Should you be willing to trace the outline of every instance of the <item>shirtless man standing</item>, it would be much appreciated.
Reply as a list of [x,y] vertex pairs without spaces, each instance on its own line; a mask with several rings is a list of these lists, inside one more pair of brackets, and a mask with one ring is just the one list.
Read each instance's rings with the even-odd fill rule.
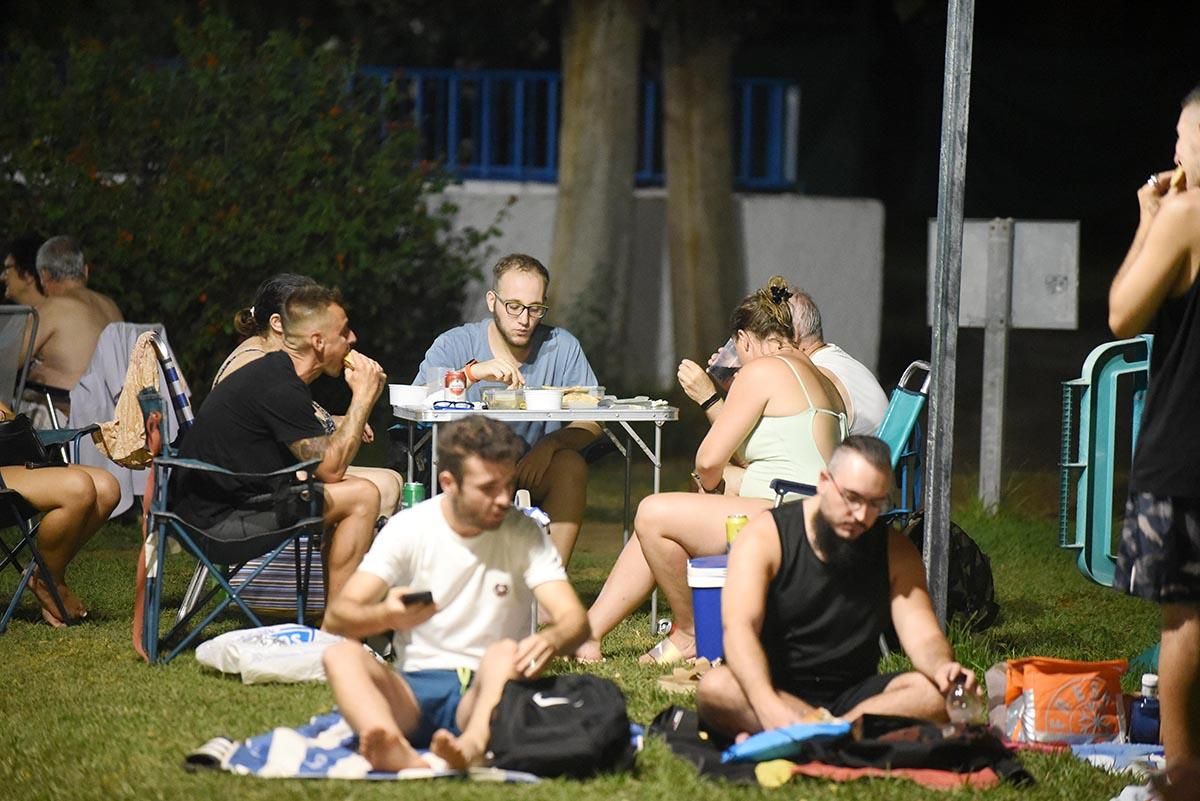
[[102,329],[110,323],[123,321],[122,313],[112,299],[87,287],[88,271],[80,246],[72,237],[56,236],[46,241],[37,252],[36,267],[47,298],[38,306],[39,322],[29,380],[52,387],[68,390],[77,384],[89,365]]

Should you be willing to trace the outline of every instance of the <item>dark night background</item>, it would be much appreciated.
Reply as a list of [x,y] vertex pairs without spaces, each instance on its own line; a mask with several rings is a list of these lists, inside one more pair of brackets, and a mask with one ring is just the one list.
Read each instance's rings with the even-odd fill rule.
[[[1014,331],[1010,340],[1006,446],[1007,467],[1052,468],[1057,461],[1061,380],[1075,377],[1088,350],[1109,337],[1105,324],[1107,283],[1123,256],[1138,219],[1134,193],[1149,171],[1171,167],[1179,99],[1200,80],[1194,41],[1200,26],[1200,3],[1099,0],[1054,3],[984,0],[976,4],[965,213],[976,218],[1077,219],[1081,221],[1079,332]],[[885,385],[896,380],[906,363],[929,353],[924,301],[926,220],[935,214],[946,14],[945,3],[920,0],[784,0],[737,5],[735,74],[793,78],[801,88],[800,190],[813,195],[876,197],[886,203],[885,294],[879,373]],[[307,1],[207,4],[258,34],[275,27],[305,28],[315,43],[333,36],[361,43],[364,63],[427,66],[558,68],[562,2],[426,2],[422,0]],[[68,33],[108,36],[115,31],[168,43],[171,17],[197,15],[196,3],[123,1],[17,3],[8,0],[1,24],[3,32],[54,46]],[[981,332],[964,329],[959,342],[956,464],[969,468],[977,459]],[[650,30],[643,50],[646,72],[656,71],[658,43]]]

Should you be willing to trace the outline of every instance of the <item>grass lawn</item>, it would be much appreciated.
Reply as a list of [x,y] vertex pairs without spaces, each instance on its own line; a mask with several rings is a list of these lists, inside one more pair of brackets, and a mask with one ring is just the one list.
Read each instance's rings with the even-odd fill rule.
[[[325,685],[248,686],[201,668],[188,651],[167,666],[146,666],[132,653],[130,633],[136,529],[113,524],[106,527],[76,560],[70,575],[72,586],[91,608],[91,619],[77,628],[55,631],[42,623],[30,596],[24,602],[8,632],[0,636],[0,798],[29,799],[267,798],[376,799],[391,798],[585,800],[758,798],[866,800],[930,798],[939,795],[896,780],[872,780],[842,785],[801,778],[779,790],[734,787],[698,779],[689,766],[671,756],[661,743],[649,742],[634,774],[582,782],[549,781],[537,786],[485,785],[446,781],[405,783],[260,780],[213,773],[189,774],[181,768],[184,754],[213,736],[247,737],[280,725],[296,725],[332,705]],[[953,634],[960,659],[980,671],[1002,658],[1037,654],[1084,659],[1130,657],[1157,640],[1157,611],[1151,606],[1089,583],[1075,569],[1072,555],[1057,549],[1054,519],[1045,498],[1054,496],[1053,476],[1018,477],[1003,515],[988,519],[967,503],[957,503],[955,518],[991,557],[1002,614],[997,626],[979,635]],[[620,477],[618,461],[611,459],[594,472],[588,521],[570,573],[586,604],[597,593],[620,543]],[[643,724],[678,698],[656,688],[655,678],[667,669],[639,667],[635,658],[651,645],[646,609],[615,631],[605,644],[609,659],[595,670],[615,680],[627,693],[631,718]],[[1066,757],[1029,754],[1021,757],[1039,783],[1027,791],[1002,787],[985,794],[994,799],[1109,799],[1127,782]],[[176,558],[167,595],[178,598],[191,566]],[[663,489],[683,488],[688,466],[672,462],[664,475]],[[0,599],[7,600],[15,584],[12,571],[0,580]],[[648,476],[637,475],[636,498],[647,492]]]

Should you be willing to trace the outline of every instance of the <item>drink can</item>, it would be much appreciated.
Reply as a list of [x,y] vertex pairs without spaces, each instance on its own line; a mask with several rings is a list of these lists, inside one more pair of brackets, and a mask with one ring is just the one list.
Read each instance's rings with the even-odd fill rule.
[[745,514],[732,514],[727,516],[725,526],[727,546],[727,552],[732,546],[735,539],[740,531],[748,522],[748,516]]
[[445,395],[447,400],[462,400],[465,394],[466,388],[466,378],[465,371],[461,370],[449,370],[445,373],[444,380],[444,387],[446,391]]
[[402,508],[409,508],[425,500],[425,488],[422,482],[406,482],[403,487],[402,504]]

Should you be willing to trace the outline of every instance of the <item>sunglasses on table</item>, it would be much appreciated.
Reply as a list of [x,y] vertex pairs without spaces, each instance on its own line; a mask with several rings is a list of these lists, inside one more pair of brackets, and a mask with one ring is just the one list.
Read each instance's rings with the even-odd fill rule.
[[471,410],[475,408],[474,403],[467,401],[454,401],[440,400],[434,402],[432,406],[433,410]]

